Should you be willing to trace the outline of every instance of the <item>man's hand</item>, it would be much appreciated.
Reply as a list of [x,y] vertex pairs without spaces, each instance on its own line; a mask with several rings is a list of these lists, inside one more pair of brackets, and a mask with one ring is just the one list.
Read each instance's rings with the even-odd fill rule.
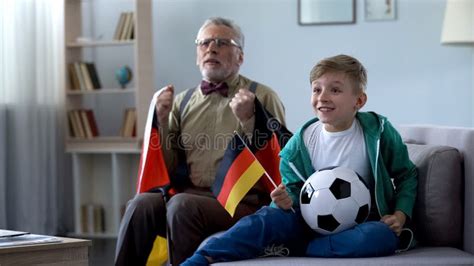
[[404,225],[406,221],[406,216],[403,212],[396,210],[393,215],[386,215],[381,218],[381,221],[388,225],[392,231],[393,231],[399,236]]
[[290,198],[285,186],[286,185],[281,184],[273,190],[270,195],[271,198],[274,203],[280,208],[284,210],[289,210],[292,206],[293,203],[291,198]]
[[171,110],[173,102],[174,93],[174,89],[173,85],[169,85],[163,88],[165,90],[158,96],[156,106],[156,111],[160,125],[167,125],[168,123],[169,114]]
[[254,112],[254,104],[255,94],[251,92],[247,89],[239,89],[239,91],[234,97],[231,101],[229,105],[234,114],[242,125],[244,123],[248,120],[253,116]]

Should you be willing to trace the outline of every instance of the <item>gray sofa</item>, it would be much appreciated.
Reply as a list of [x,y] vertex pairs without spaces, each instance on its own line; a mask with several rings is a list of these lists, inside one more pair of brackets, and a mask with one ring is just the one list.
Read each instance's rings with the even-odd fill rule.
[[330,259],[298,257],[278,257],[264,258],[224,263],[217,263],[213,265],[361,265],[474,265],[474,128],[461,128],[430,126],[399,126],[398,129],[408,147],[410,157],[417,166],[420,174],[417,200],[414,212],[414,221],[417,238],[419,243],[418,247],[412,250],[385,257],[344,259],[338,258]]

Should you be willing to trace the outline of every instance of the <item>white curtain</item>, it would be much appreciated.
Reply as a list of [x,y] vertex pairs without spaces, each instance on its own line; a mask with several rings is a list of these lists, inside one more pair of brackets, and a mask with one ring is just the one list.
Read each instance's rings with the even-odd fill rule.
[[64,33],[63,18],[64,10],[63,1],[55,0],[0,0],[0,136],[0,228],[26,231],[45,234],[57,234],[62,225],[59,219],[64,207],[61,203],[63,196],[58,191],[62,191],[65,156],[64,157],[63,133],[64,129],[62,117],[64,113],[63,94],[64,66]]

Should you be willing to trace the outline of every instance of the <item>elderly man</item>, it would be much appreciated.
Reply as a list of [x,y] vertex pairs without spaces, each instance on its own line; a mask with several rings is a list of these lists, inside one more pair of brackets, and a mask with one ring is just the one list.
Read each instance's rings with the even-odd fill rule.
[[157,235],[166,236],[166,225],[169,225],[169,236],[172,241],[172,264],[177,265],[190,256],[207,236],[230,227],[242,217],[252,213],[270,201],[269,194],[257,184],[246,196],[238,206],[232,218],[213,196],[210,189],[214,181],[219,164],[234,131],[251,136],[254,128],[254,100],[256,96],[266,109],[276,117],[280,122],[284,123],[284,108],[276,93],[266,86],[256,83],[238,73],[244,59],[244,37],[239,27],[230,20],[222,18],[212,18],[205,21],[198,33],[196,41],[197,63],[202,75],[202,81],[197,87],[185,91],[174,97],[174,86],[168,85],[158,97],[156,109],[161,135],[164,144],[163,151],[168,171],[171,176],[175,176],[179,165],[185,165],[186,181],[177,187],[178,193],[165,202],[160,193],[143,193],[138,195],[128,203],[126,212],[120,228],[115,261],[116,265],[145,265]]

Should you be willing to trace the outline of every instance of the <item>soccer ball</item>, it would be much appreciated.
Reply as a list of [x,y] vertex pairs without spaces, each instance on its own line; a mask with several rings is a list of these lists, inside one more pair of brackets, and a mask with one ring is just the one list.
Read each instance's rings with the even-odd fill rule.
[[337,233],[350,228],[365,221],[368,216],[371,204],[370,191],[357,173],[349,168],[341,167],[333,167],[320,170],[310,176],[303,185],[300,195],[300,205],[303,218],[310,227],[317,232],[325,235]]

